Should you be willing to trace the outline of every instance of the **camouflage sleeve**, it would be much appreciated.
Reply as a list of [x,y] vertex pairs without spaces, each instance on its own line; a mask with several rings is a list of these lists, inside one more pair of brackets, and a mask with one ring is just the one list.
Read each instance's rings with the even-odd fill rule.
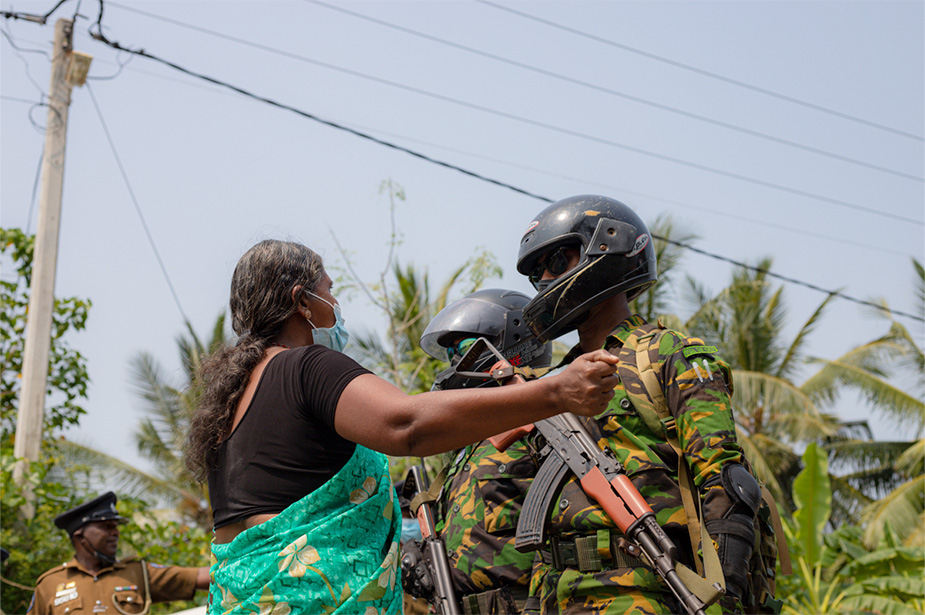
[[741,462],[743,455],[736,438],[735,423],[730,401],[731,376],[728,365],[716,357],[717,349],[698,338],[684,336],[677,332],[669,331],[660,338],[659,359],[661,363],[661,374],[667,405],[675,419],[681,448],[691,467],[695,484],[699,489],[711,477],[719,475],[725,463]]

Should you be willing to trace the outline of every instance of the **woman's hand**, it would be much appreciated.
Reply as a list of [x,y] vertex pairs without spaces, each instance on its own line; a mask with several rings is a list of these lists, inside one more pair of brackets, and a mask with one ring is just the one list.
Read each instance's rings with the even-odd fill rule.
[[559,397],[558,401],[564,411],[586,416],[594,416],[604,411],[614,395],[613,389],[617,384],[616,366],[618,358],[605,350],[601,349],[579,356],[562,372],[553,376],[556,386],[555,392]]

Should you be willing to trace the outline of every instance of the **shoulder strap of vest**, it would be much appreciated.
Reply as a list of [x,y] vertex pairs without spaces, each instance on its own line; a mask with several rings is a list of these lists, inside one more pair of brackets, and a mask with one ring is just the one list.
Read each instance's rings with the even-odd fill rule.
[[652,432],[668,439],[674,430],[674,420],[669,411],[650,353],[650,348],[658,349],[658,342],[664,329],[660,323],[656,325],[645,324],[631,332],[618,355],[620,360],[617,367],[620,378],[637,412]]

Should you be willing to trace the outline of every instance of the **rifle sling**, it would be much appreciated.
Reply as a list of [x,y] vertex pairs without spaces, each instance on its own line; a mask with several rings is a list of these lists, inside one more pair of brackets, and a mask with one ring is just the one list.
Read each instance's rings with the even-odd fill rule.
[[792,564],[778,508],[768,488],[763,483],[761,486],[762,496],[769,508],[771,517],[771,525],[774,530],[778,551],[778,560],[782,575],[788,575],[792,574]]
[[448,465],[445,465],[432,482],[429,488],[425,491],[418,492],[412,499],[410,503],[410,510],[416,513],[419,507],[424,504],[431,504],[437,500],[446,478]]

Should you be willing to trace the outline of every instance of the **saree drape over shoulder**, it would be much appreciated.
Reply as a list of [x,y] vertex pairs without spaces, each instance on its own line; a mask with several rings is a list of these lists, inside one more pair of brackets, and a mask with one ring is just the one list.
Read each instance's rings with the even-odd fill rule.
[[240,534],[229,544],[212,544],[212,559],[208,615],[241,615],[252,613],[263,615],[330,614],[388,614],[401,612],[401,589],[398,569],[399,511],[385,456],[357,445],[353,456],[341,470],[321,487],[287,508],[277,516]]

